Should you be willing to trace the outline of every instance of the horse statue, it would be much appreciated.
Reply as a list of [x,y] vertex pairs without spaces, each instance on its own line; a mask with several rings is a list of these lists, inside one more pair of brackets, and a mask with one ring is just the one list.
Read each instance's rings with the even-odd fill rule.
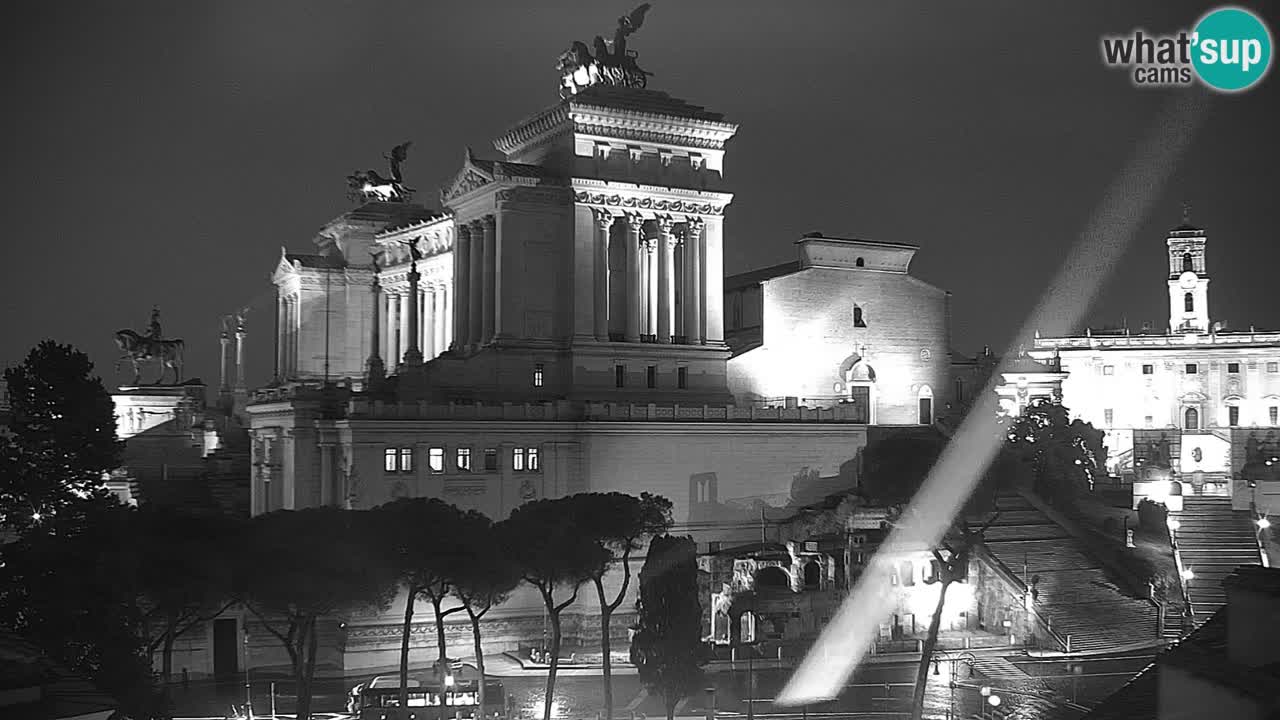
[[182,380],[182,369],[184,341],[180,339],[169,340],[146,337],[130,329],[123,329],[114,333],[114,339],[123,354],[117,360],[115,365],[117,372],[122,361],[131,361],[134,372],[133,385],[141,384],[140,363],[151,361],[160,362],[160,374],[154,385],[162,384],[169,368],[174,371],[174,385]]
[[407,151],[412,142],[407,142],[396,146],[389,154],[383,154],[390,164],[391,178],[382,177],[376,170],[358,171],[347,177],[348,195],[353,202],[366,202],[373,200],[384,202],[407,202],[414,190],[404,185],[402,167],[407,158]]

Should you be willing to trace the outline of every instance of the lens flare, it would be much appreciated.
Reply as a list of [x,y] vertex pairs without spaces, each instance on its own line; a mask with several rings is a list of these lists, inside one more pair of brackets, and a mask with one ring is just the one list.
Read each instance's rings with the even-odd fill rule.
[[[1014,353],[1008,353],[913,500],[911,510],[919,521],[895,528],[848,597],[775,701],[779,706],[796,706],[835,699],[876,639],[879,623],[891,610],[893,598],[886,591],[892,556],[905,550],[937,546],[996,455],[1002,440],[994,424],[999,404],[995,390]],[[1016,338],[1024,338],[1043,326],[1071,328],[1082,319],[1105,279],[1123,255],[1204,118],[1209,105],[1204,93],[1188,92],[1174,96],[1138,146],[1121,175],[1114,181],[1064,264]]]

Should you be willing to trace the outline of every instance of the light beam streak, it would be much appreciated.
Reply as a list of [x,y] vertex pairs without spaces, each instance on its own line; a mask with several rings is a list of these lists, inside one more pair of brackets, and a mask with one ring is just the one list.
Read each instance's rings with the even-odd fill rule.
[[[892,610],[892,594],[886,592],[893,556],[903,551],[937,546],[994,458],[1002,440],[993,427],[998,408],[995,390],[1014,353],[1007,351],[989,383],[941,455],[905,516],[918,520],[895,527],[869,567],[776,700],[776,704],[791,707],[835,699],[875,641],[879,624]],[[1208,97],[1198,91],[1176,94],[1161,111],[1154,126],[1148,130],[1119,177],[1112,183],[1066,261],[1015,339],[1015,343],[1049,322],[1071,329],[1081,320],[1106,278],[1123,255],[1208,112]]]

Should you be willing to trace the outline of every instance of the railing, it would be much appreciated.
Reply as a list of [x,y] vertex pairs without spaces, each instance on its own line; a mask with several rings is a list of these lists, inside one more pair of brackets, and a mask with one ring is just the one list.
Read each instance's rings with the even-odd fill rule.
[[[1038,338],[1034,340],[1034,350],[1050,350],[1056,348],[1089,348],[1119,346],[1144,346],[1233,345],[1280,342],[1280,333],[1268,332],[1240,333],[1180,333],[1173,335],[1101,335],[1080,337]],[[1194,339],[1188,340],[1188,335]]]
[[1063,636],[1052,627],[1052,617],[1036,608],[1033,600],[1029,603],[1025,600],[1029,595],[1029,589],[1025,582],[1020,578],[998,558],[984,547],[980,547],[982,556],[990,561],[990,567],[1023,598],[1023,606],[1036,626],[1041,629],[1058,645],[1060,649],[1070,653],[1070,636]]
[[697,405],[693,406],[597,402],[577,403],[562,401],[538,403],[487,405],[480,403],[460,403],[434,404],[424,401],[409,403],[393,403],[354,397],[347,404],[347,415],[352,418],[407,419],[428,420],[474,420],[497,421],[503,420],[665,422],[822,422],[859,424],[859,414],[850,406],[838,406],[826,408],[806,407],[749,407]]

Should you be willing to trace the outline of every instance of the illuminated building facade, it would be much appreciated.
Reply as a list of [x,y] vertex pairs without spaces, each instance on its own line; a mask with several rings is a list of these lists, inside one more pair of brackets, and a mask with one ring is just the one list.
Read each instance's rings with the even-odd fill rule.
[[[1235,509],[1280,510],[1280,478],[1266,461],[1280,454],[1280,332],[1226,332],[1222,323],[1211,321],[1208,292],[1209,274],[1206,259],[1207,233],[1183,220],[1167,237],[1167,285],[1170,313],[1166,330],[1087,332],[1083,337],[1038,337],[1028,354],[1045,365],[1045,372],[1026,376],[1059,394],[1072,413],[1106,432],[1109,472],[1134,479],[1135,503],[1144,497],[1164,498],[1168,493],[1230,495]],[[1006,410],[1017,411],[1011,388],[1002,403]]]
[[[725,297],[740,298],[742,286],[726,291],[724,217],[733,196],[723,188],[724,147],[738,129],[718,114],[654,90],[596,84],[581,88],[494,140],[501,159],[482,159],[468,149],[436,212],[403,199],[370,198],[322,227],[309,254],[283,252],[273,277],[277,290],[277,378],[248,404],[253,452],[252,513],[330,505],[367,509],[401,497],[434,497],[502,519],[523,502],[589,491],[654,492],[672,499],[677,531],[707,542],[749,537],[760,506],[783,507],[814,485],[853,484],[856,459],[872,423],[908,426],[933,423],[932,394],[948,382],[947,294],[907,275],[914,247],[862,241],[804,238],[796,270],[767,278],[754,306],[763,319],[764,342],[756,349],[741,347],[726,329]],[[347,670],[391,666],[399,643],[397,610],[347,619],[342,663]],[[494,612],[493,649],[511,649],[543,633],[539,599],[519,594]],[[802,374],[757,361],[794,342],[809,342],[816,354]],[[592,643],[594,614],[584,601],[566,616],[566,637]],[[840,309],[801,338],[787,328],[826,311],[835,296]],[[434,634],[415,627],[414,656],[430,657]],[[449,627],[450,641],[469,648],[468,629]],[[625,646],[626,618],[616,619],[617,647]]]

